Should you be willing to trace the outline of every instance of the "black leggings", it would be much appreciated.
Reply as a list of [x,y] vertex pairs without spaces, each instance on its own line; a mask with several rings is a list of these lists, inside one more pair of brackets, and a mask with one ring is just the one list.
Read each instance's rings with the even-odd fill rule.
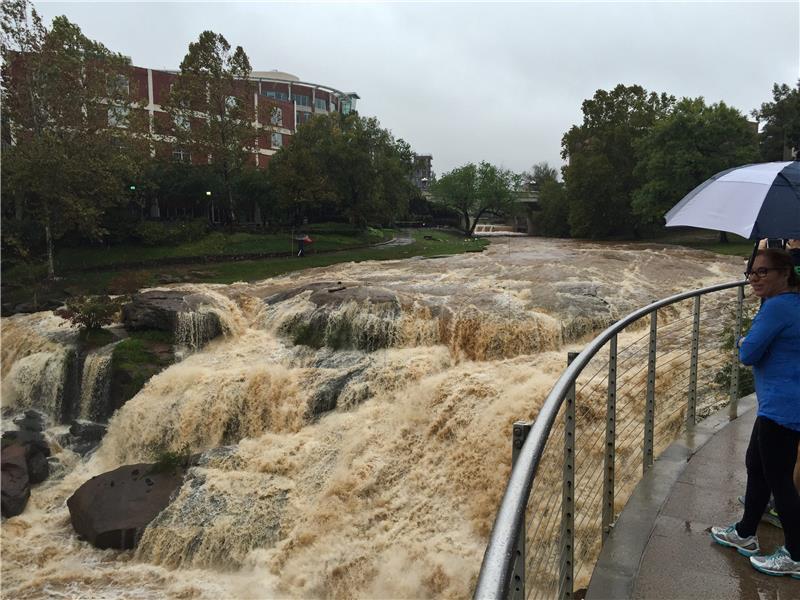
[[737,525],[737,531],[740,536],[747,537],[755,534],[761,517],[767,505],[771,492],[775,499],[775,506],[784,530],[785,545],[793,560],[800,560],[800,497],[793,481],[793,472],[798,453],[798,441],[800,441],[800,432],[786,428],[765,417],[756,417],[746,456],[747,480],[744,517]]

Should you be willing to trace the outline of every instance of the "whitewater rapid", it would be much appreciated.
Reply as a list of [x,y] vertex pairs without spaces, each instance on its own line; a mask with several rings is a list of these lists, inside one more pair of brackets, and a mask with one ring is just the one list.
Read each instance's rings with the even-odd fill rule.
[[[62,472],[34,488],[25,513],[2,522],[4,597],[198,598],[350,597],[469,597],[509,471],[511,424],[534,417],[565,363],[567,350],[580,350],[583,341],[632,309],[677,292],[738,278],[741,260],[677,247],[602,244],[526,238],[495,239],[486,252],[441,258],[342,264],[252,283],[169,286],[205,296],[227,332],[157,375],[113,417],[100,448],[87,460],[56,446]],[[204,453],[170,506],[147,529],[136,551],[99,551],[76,538],[64,502],[86,479],[121,465],[150,460],[164,450]],[[64,341],[51,333],[67,329],[50,313],[3,319],[3,405],[6,412],[30,406],[36,397],[56,398],[56,377],[33,380],[37,369],[60,369]],[[184,338],[195,340],[196,320],[184,323]]]

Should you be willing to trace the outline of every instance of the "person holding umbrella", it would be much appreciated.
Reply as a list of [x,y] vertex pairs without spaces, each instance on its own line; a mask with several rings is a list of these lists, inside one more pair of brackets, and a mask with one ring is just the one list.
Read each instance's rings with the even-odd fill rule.
[[[736,548],[739,553],[749,557],[753,568],[771,575],[789,575],[800,580],[800,495],[794,484],[793,477],[800,438],[800,291],[800,278],[795,271],[791,256],[784,250],[767,249],[758,251],[746,275],[755,295],[764,301],[747,335],[738,342],[740,359],[744,364],[753,366],[758,410],[746,456],[747,481],[744,515],[738,523],[725,527],[711,527],[713,541],[725,546]],[[771,555],[758,555],[760,550],[756,530],[771,493],[774,497],[777,510],[784,532],[785,544]]]

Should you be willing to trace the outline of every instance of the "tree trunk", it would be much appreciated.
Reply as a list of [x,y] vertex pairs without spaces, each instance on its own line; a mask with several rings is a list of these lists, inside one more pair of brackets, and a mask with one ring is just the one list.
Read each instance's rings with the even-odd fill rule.
[[48,213],[45,223],[45,229],[47,253],[48,273],[48,279],[51,281],[55,280],[53,249],[53,242],[50,224],[50,218]]
[[486,211],[483,209],[478,212],[478,213],[473,219],[471,227],[469,228],[468,237],[472,237],[474,233],[474,231],[479,221],[479,220]]
[[230,215],[229,216],[231,228],[234,225],[236,218],[234,202],[230,185],[227,185],[227,191],[229,206]]
[[466,237],[471,237],[472,232],[474,227],[470,222],[470,217],[468,212],[464,210],[463,214],[464,220],[464,226],[463,230]]
[[723,231],[719,231],[719,243],[729,243],[727,232]]

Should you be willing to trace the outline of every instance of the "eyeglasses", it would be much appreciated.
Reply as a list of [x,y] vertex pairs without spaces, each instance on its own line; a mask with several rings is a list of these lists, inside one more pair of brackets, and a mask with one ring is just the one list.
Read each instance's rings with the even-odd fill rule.
[[756,275],[760,278],[766,277],[769,271],[781,271],[786,269],[784,268],[771,268],[761,267],[750,271],[746,271],[744,274],[747,279],[749,279]]

